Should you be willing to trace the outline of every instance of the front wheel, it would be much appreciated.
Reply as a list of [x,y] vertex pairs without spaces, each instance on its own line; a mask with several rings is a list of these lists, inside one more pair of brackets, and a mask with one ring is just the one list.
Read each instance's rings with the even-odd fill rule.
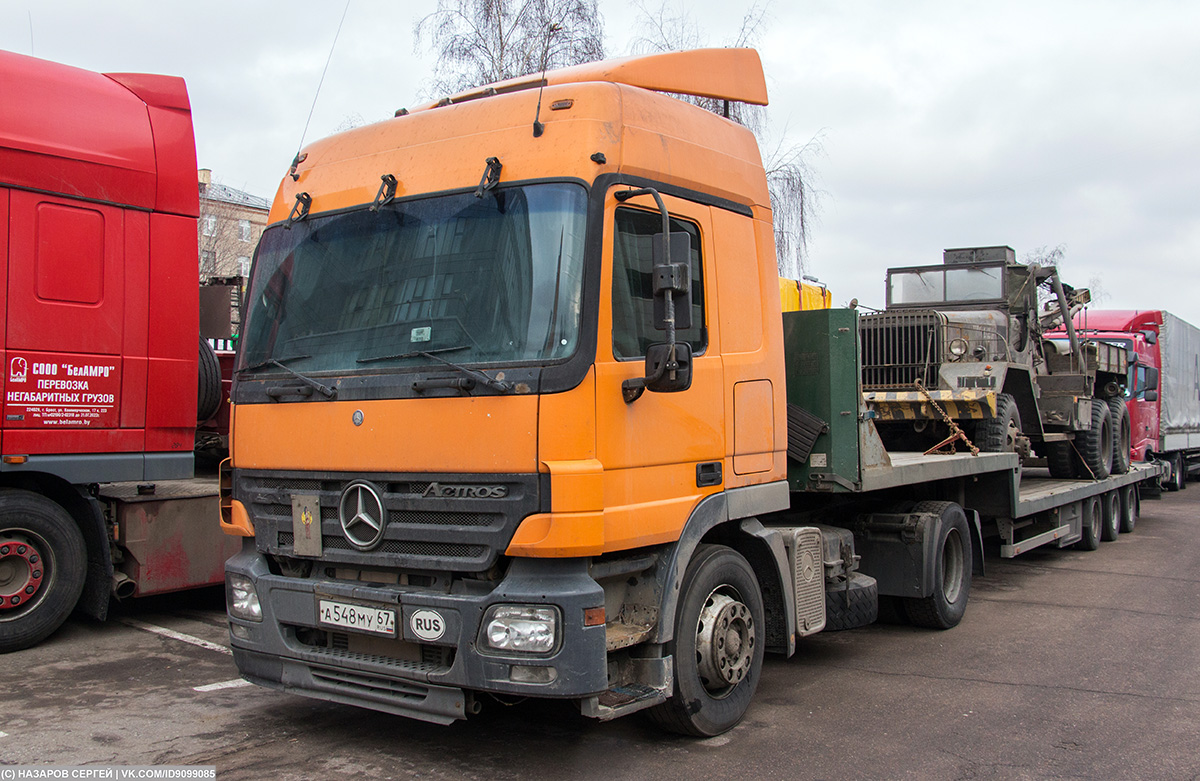
[[715,545],[703,545],[698,548],[685,572],[676,616],[674,639],[666,645],[674,660],[674,686],[671,698],[648,711],[649,717],[659,726],[672,732],[703,737],[715,736],[730,730],[740,722],[747,710],[760,678],[765,647],[764,607],[759,583],[746,559],[731,548]]
[[969,595],[973,565],[972,540],[964,511],[959,505],[951,502],[923,501],[914,506],[912,512],[938,514],[933,591],[931,595],[921,598],[904,598],[902,603],[905,614],[914,625],[931,628],[946,629],[956,626],[964,615]]
[[79,528],[63,508],[43,496],[24,490],[0,491],[0,654],[33,646],[53,633],[70,615],[83,588],[86,572],[86,546]]

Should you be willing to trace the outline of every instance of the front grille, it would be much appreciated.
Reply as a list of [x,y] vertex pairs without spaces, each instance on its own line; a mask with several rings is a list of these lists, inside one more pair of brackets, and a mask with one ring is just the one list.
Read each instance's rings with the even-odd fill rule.
[[[416,479],[394,475],[277,473],[267,474],[234,470],[234,496],[245,505],[254,524],[259,549],[264,553],[286,557],[295,556],[292,508],[294,497],[316,497],[320,507],[323,561],[373,568],[475,573],[487,571],[504,552],[521,520],[549,505],[548,493],[537,475],[431,475]],[[342,492],[351,482],[366,479],[378,490],[388,518],[384,539],[369,552],[354,548],[347,540],[340,524],[338,509]],[[504,486],[504,497],[446,496],[458,487]],[[440,496],[428,490],[435,483],[439,484]]]
[[942,318],[935,312],[908,313],[884,312],[860,317],[860,336],[862,351],[862,377],[864,389],[871,390],[901,389],[912,390],[917,380],[931,388],[937,386],[938,370],[942,354],[943,330]]
[[[408,556],[446,558],[455,558],[465,560],[479,559],[487,554],[488,548],[482,545],[467,545],[433,542],[420,542],[396,540],[384,540],[375,550],[384,553],[390,553]],[[323,535],[322,544],[324,549],[342,551],[356,550],[343,536],[331,535]],[[281,531],[278,535],[279,548],[292,548],[294,544],[294,533]]]

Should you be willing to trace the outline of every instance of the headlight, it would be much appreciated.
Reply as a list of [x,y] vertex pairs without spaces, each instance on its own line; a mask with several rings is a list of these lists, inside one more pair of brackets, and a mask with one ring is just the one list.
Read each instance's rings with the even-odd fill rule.
[[483,637],[487,646],[495,650],[520,653],[543,654],[552,652],[558,645],[557,609],[551,607],[527,605],[497,605],[488,610],[483,619]]
[[228,574],[227,579],[227,604],[229,614],[236,618],[257,622],[261,622],[263,617],[261,605],[253,582],[247,577],[236,574]]
[[951,354],[956,357],[961,357],[966,354],[968,348],[968,344],[966,340],[961,338],[956,338],[950,342],[948,348]]

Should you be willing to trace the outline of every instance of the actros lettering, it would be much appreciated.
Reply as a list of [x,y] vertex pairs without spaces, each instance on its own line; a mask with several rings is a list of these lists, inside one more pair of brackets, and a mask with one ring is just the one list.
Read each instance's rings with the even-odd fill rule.
[[421,494],[425,498],[503,498],[507,496],[507,487],[502,485],[444,485],[434,482]]

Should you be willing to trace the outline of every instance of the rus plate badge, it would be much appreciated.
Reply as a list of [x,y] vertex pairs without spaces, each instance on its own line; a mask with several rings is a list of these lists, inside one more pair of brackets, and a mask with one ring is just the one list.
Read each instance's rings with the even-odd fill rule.
[[319,557],[322,553],[321,519],[319,497],[310,495],[292,495],[292,509],[294,540],[294,554],[300,556]]

